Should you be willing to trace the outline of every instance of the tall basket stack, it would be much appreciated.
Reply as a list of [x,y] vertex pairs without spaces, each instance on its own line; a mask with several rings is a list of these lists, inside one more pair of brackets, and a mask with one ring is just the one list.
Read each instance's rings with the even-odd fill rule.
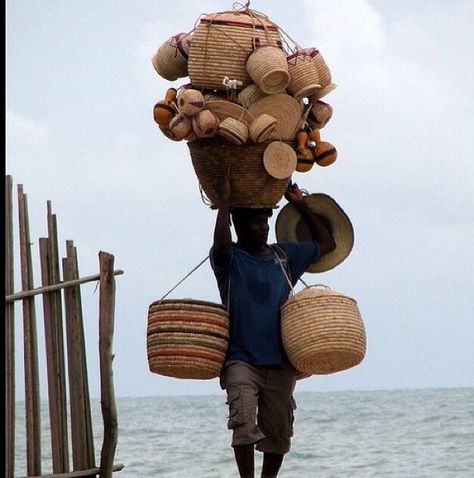
[[[168,138],[175,141],[187,140],[193,167],[206,203],[212,208],[216,207],[215,183],[228,174],[234,187],[230,207],[263,207],[276,208],[294,172],[308,172],[316,161],[318,142],[310,137],[311,130],[316,128],[316,122],[313,118],[313,103],[321,100],[323,86],[319,80],[318,65],[322,65],[322,56],[315,47],[303,48],[285,34],[279,26],[265,15],[247,7],[234,7],[234,10],[201,15],[190,32],[173,35],[160,46],[151,61],[158,74],[169,81],[189,76],[189,82],[170,89],[177,91],[177,95],[163,94],[169,101],[159,100],[154,107],[154,115],[160,130]],[[286,171],[286,177],[275,177],[275,168],[267,169],[263,160],[266,148],[275,141],[284,141],[291,145],[293,158],[280,157],[273,153],[273,163],[289,160],[288,164],[277,164],[277,169]],[[202,96],[204,101],[199,111],[186,109],[178,100],[187,89]],[[213,126],[204,131],[201,125],[203,118]],[[331,74],[325,63],[324,78]],[[214,164],[209,164],[208,156],[216,157]],[[299,159],[304,159],[305,167],[300,167]],[[306,131],[306,138],[302,141],[301,131]],[[165,105],[173,112],[170,119]],[[272,117],[262,118],[263,113]],[[312,138],[321,138],[319,133]],[[273,148],[266,153],[272,155]]]

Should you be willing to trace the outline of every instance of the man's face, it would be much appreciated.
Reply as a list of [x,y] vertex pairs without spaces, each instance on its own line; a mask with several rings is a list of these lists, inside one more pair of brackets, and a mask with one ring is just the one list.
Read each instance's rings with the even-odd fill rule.
[[268,217],[265,213],[261,213],[250,218],[247,224],[248,233],[250,239],[256,243],[263,245],[267,243],[269,230]]

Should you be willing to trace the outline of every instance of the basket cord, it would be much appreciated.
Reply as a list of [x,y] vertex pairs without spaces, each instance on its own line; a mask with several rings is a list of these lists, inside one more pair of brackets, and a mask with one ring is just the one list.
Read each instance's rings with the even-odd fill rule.
[[196,266],[188,273],[160,299],[159,298],[160,303],[163,300],[173,291],[193,273],[209,259],[209,255],[208,255]]
[[[282,262],[278,253],[277,254],[275,250],[272,246],[272,249],[274,252],[280,266],[288,283],[290,287],[291,293],[293,296],[295,293],[294,288],[290,280],[287,272],[284,266],[283,266]],[[300,277],[298,280],[303,283],[306,288],[311,287]],[[316,284],[319,285],[323,285],[321,284]]]

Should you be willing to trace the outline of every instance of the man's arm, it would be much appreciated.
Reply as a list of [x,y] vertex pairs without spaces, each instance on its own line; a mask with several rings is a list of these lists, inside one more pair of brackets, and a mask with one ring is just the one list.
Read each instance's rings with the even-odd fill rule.
[[222,267],[227,265],[230,261],[232,240],[231,238],[229,201],[230,197],[230,182],[228,177],[215,183],[215,189],[218,196],[218,212],[214,231],[213,248],[213,260],[216,265]]
[[303,199],[302,193],[297,184],[290,184],[286,190],[285,197],[296,209],[304,219],[310,231],[312,239],[316,241],[319,245],[321,256],[325,255],[332,251],[336,246],[334,239],[331,233],[316,213],[315,215]]

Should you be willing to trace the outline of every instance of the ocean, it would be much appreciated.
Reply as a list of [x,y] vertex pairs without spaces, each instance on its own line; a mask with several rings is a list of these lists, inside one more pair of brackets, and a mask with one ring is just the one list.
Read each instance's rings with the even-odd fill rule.
[[[440,389],[294,393],[298,408],[295,413],[295,432],[290,453],[286,456],[279,476],[283,478],[389,478],[474,478],[474,388]],[[214,395],[134,398],[117,398],[119,433],[115,462],[125,464],[124,470],[113,474],[117,478],[161,477],[166,478],[238,478],[230,442],[230,432],[226,429],[227,411],[224,393]],[[25,456],[23,404],[18,402],[18,416],[15,476],[25,476]],[[97,463],[100,459],[102,423],[99,400],[92,401]],[[45,429],[43,444],[43,473],[50,473],[48,458],[48,437]],[[256,477],[260,472],[262,455],[256,451]],[[47,424],[47,403],[43,403],[43,424]]]

